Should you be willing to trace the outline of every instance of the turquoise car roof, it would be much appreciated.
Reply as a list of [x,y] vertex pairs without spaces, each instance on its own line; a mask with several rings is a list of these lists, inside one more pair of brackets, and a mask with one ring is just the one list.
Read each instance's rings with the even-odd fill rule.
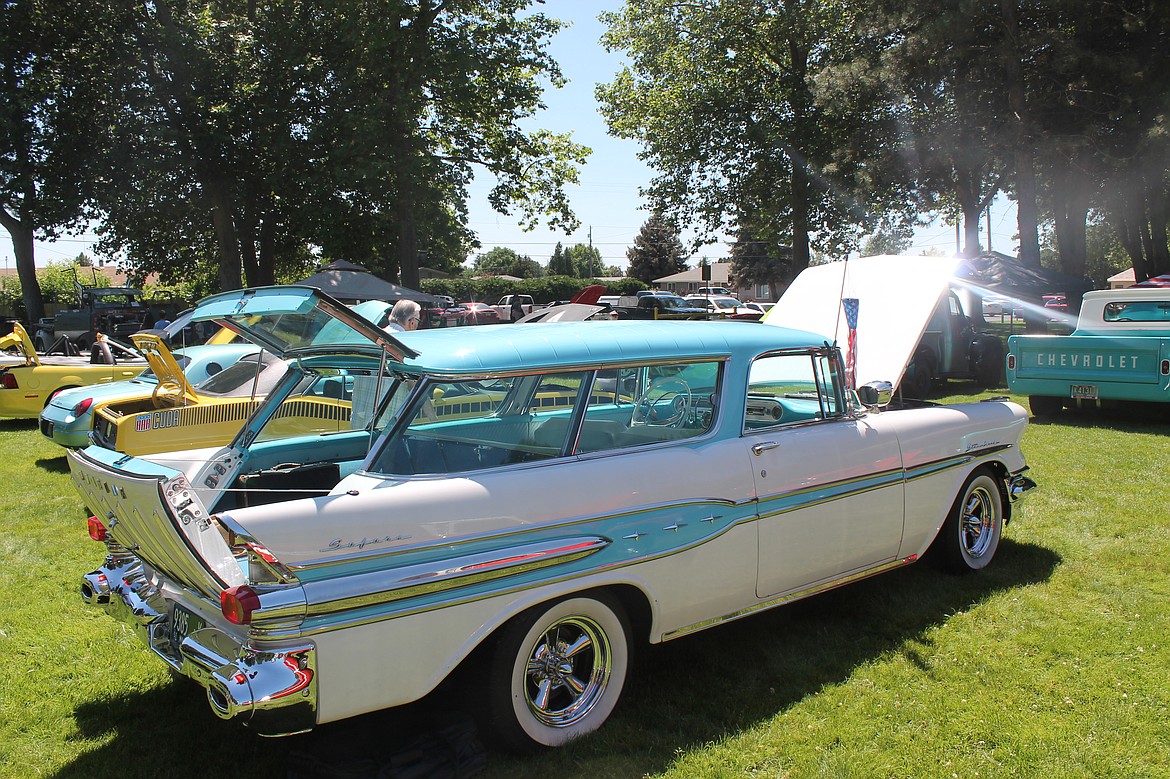
[[628,321],[599,321],[441,328],[397,334],[401,341],[419,353],[417,357],[402,360],[405,367],[445,373],[467,373],[485,371],[511,372],[534,368],[589,365],[601,362],[682,359],[743,353],[752,356],[769,350],[823,345],[825,338],[807,332],[752,322]]

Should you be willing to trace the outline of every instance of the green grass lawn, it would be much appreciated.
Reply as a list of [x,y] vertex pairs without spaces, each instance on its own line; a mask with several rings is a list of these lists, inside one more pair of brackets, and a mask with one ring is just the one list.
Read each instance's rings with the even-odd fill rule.
[[[642,651],[622,703],[602,732],[561,750],[520,759],[492,753],[484,778],[567,777],[1170,777],[1170,513],[1165,484],[1170,465],[1170,423],[1074,415],[1028,428],[1023,447],[1039,487],[1009,527],[994,566],[980,575],[954,577],[926,565],[914,566],[758,616]],[[456,686],[418,711],[363,717],[292,739],[264,740],[213,717],[198,686],[172,677],[124,627],[80,602],[79,577],[100,562],[103,547],[89,540],[61,451],[40,437],[32,423],[0,421],[0,451],[7,488],[0,563],[0,776],[201,776],[283,777],[304,755],[360,755],[393,747],[420,718],[441,722],[469,704],[472,688]],[[988,396],[953,383],[951,401]]]

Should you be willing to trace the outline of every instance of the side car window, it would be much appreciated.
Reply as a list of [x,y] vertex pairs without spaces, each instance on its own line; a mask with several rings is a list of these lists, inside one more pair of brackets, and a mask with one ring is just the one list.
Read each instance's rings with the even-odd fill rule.
[[720,374],[720,362],[704,362],[622,367],[598,372],[586,407],[576,448],[576,453],[587,453],[688,439],[705,434],[713,424]]
[[767,355],[754,361],[750,370],[745,408],[744,430],[749,431],[839,417],[844,406],[841,391],[841,378],[838,374],[836,362],[827,355],[818,353],[799,352]]

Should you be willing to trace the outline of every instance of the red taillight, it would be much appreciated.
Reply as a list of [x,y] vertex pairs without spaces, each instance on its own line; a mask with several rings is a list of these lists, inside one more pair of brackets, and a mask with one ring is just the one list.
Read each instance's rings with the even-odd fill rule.
[[1007,358],[1007,368],[1010,370],[1014,370],[1016,366],[1015,354],[1009,354]]
[[222,591],[220,597],[221,610],[226,619],[233,624],[244,625],[250,624],[252,613],[260,607],[259,597],[248,585],[240,585]]
[[4,372],[0,377],[0,385],[5,389],[18,389],[19,386],[15,376],[8,372]]
[[107,529],[101,521],[95,516],[89,516],[87,522],[89,535],[94,541],[105,542],[107,534]]
[[74,406],[71,413],[75,417],[79,417],[88,411],[93,402],[93,398],[85,398]]

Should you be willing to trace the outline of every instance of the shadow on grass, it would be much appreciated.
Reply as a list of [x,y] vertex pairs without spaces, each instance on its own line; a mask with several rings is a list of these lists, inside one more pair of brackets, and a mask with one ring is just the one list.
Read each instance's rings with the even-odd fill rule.
[[31,429],[35,429],[40,422],[36,419],[0,419],[0,433],[20,431]]
[[829,686],[845,681],[860,666],[891,652],[901,652],[921,667],[921,645],[928,642],[927,632],[997,593],[1047,580],[1060,562],[1059,556],[1048,548],[1003,539],[994,566],[974,576],[950,576],[927,564],[915,565],[686,638],[644,649],[616,712],[599,734],[557,752],[519,759],[495,755],[487,777],[586,776],[605,773],[595,767],[620,765],[625,776],[653,775],[666,770],[685,751],[739,733],[769,719]]
[[1170,436],[1170,403],[1144,403],[1140,404],[1136,402],[1128,405],[1100,408],[1066,408],[1055,414],[1029,418],[1030,424],[1043,426],[1056,425],[1086,429],[1105,429],[1113,431],[1162,434]]
[[64,454],[53,458],[38,458],[35,462],[36,466],[50,473],[69,474],[68,460]]
[[[762,614],[659,646],[643,647],[616,712],[599,733],[561,749],[520,758],[492,753],[486,777],[602,776],[619,764],[623,775],[639,776],[664,771],[677,757],[678,752],[743,730],[850,676],[855,668],[893,650],[913,655],[931,629],[997,593],[1047,580],[1060,561],[1050,549],[1003,539],[994,565],[975,576],[949,576],[930,565],[915,565]],[[55,774],[61,779],[77,779],[116,774],[124,778],[155,776],[163,766],[169,777],[236,775],[255,777],[385,776],[388,756],[405,752],[419,737],[469,721],[482,701],[478,689],[465,683],[474,678],[462,674],[421,702],[320,727],[309,734],[283,739],[262,739],[237,724],[220,721],[210,711],[201,687],[181,678],[166,687],[83,704],[75,712],[80,737],[105,741]],[[395,673],[393,648],[386,648],[387,673]]]

